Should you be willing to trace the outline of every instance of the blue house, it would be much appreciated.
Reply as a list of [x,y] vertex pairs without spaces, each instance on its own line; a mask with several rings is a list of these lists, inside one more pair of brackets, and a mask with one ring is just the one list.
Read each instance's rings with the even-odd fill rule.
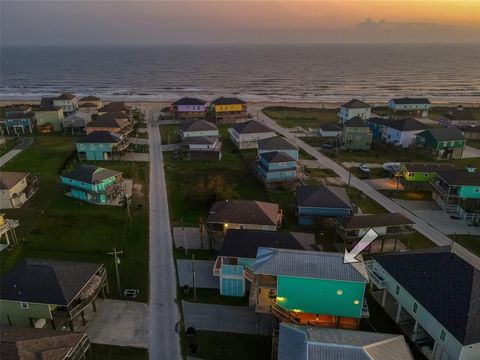
[[3,121],[4,128],[7,135],[15,136],[27,134],[32,134],[36,129],[36,118],[35,113],[31,111],[31,106],[22,105],[20,106],[15,106],[6,108],[4,112]]
[[326,217],[343,217],[352,215],[353,212],[351,202],[345,189],[340,187],[328,186],[323,185],[321,186],[301,186],[296,189],[296,200],[295,211],[300,225],[310,225],[314,223],[315,219]]
[[127,149],[129,145],[128,139],[118,134],[112,133],[105,131],[97,131],[92,133],[91,133],[80,140],[76,143],[76,149],[80,160],[94,160],[103,161],[112,159],[116,155],[118,155]]
[[368,119],[367,122],[372,134],[372,139],[375,140],[380,141],[383,139],[384,131],[384,125],[390,120],[377,117],[373,117]]
[[60,176],[61,183],[66,187],[67,191],[66,195],[76,199],[100,205],[111,205],[113,201],[123,196],[122,185],[122,173],[120,172],[90,165],[81,165],[73,171]]
[[299,155],[299,151],[297,147],[291,143],[283,137],[275,136],[268,138],[258,140],[258,155],[261,155],[262,153],[277,152],[282,152],[287,154],[295,160],[298,160]]
[[263,152],[258,157],[257,168],[257,172],[264,182],[268,183],[273,182],[285,182],[297,180],[296,160],[287,153],[275,151],[273,152]]

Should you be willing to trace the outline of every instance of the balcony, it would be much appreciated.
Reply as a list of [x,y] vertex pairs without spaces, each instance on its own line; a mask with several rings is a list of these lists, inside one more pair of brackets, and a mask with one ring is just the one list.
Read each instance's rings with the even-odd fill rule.
[[372,260],[364,262],[370,281],[373,282],[378,289],[385,289],[386,285],[386,283],[384,279],[374,271],[374,262],[375,261]]
[[462,206],[461,205],[457,205],[456,210],[460,217],[465,220],[470,220],[474,222],[479,221],[480,219],[480,210],[478,211],[471,212],[466,209],[462,208]]

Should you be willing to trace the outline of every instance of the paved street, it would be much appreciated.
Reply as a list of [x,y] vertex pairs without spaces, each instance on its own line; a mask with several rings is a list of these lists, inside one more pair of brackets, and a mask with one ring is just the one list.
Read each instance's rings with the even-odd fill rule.
[[5,154],[0,158],[0,167],[4,166],[4,165],[15,157],[28,147],[33,143],[33,139],[31,138],[25,138],[23,141],[14,148]]
[[163,155],[161,149],[161,142],[159,129],[156,123],[160,109],[149,107],[145,109],[149,124],[150,156],[150,241],[149,254],[150,282],[149,323],[149,359],[154,360],[170,359],[175,360],[181,358],[180,350],[179,335],[176,331],[180,318],[176,301],[176,278],[172,247],[172,240],[170,227],[167,194],[164,173]]
[[[352,175],[351,174],[350,184],[361,191],[384,207],[390,212],[397,212],[402,214],[416,223],[414,227],[419,232],[428,238],[439,246],[450,245],[453,241],[438,230],[434,228],[409,211],[380,193],[371,186],[363,181]],[[349,178],[350,174],[347,170],[312,147],[301,140],[295,137],[288,131],[280,126],[274,121],[260,111],[258,113],[260,121],[265,123],[278,133],[295,142],[296,145],[318,160],[323,166],[332,170],[347,183]],[[252,114],[256,113],[251,108]]]

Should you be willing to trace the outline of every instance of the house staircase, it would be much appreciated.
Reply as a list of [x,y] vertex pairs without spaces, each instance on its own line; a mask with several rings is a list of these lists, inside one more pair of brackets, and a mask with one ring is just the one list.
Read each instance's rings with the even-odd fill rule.
[[277,305],[271,305],[271,313],[281,321],[288,323],[299,324],[300,320],[294,313],[284,309]]

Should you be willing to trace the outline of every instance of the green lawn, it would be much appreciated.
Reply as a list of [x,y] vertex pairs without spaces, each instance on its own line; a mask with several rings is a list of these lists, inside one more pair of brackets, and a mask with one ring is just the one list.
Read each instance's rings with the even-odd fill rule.
[[2,156],[8,152],[23,141],[19,138],[12,139],[14,138],[5,138],[5,143],[2,145],[0,145],[0,156]]
[[480,240],[479,236],[475,235],[450,235],[449,237],[457,243],[463,246],[475,254],[480,257]]
[[148,360],[148,350],[144,349],[128,347],[112,346],[108,345],[92,344],[91,347],[92,352],[88,358],[92,360],[133,360],[131,359],[140,360]]
[[334,123],[338,122],[338,109],[305,108],[275,106],[273,107],[267,107],[262,110],[265,114],[277,122],[281,127],[291,128],[299,126],[306,129],[311,128],[317,128],[328,123],[334,122]]
[[367,214],[377,214],[388,213],[388,211],[379,204],[359,191],[359,190],[350,186],[349,193],[351,201],[356,203],[358,207],[362,210],[362,213]]
[[[2,272],[24,257],[42,257],[52,259],[99,262],[104,263],[109,270],[110,297],[115,297],[117,292],[113,271],[113,258],[107,254],[113,247],[124,251],[120,266],[121,284],[123,288],[137,288],[141,290],[138,300],[145,302],[148,298],[148,204],[146,196],[148,192],[147,176],[148,168],[144,165],[115,162],[96,164],[112,169],[123,171],[125,178],[133,178],[138,187],[134,192],[131,210],[131,221],[127,219],[126,208],[99,206],[79,202],[65,196],[63,187],[59,183],[58,172],[72,151],[75,139],[57,136],[37,137],[31,147],[5,166],[5,171],[28,171],[38,175],[40,188],[36,195],[19,209],[5,210],[7,217],[21,220],[17,233],[22,245],[9,252],[3,251],[0,255]],[[67,165],[66,170],[74,168],[76,161]],[[136,206],[142,204],[141,208]]]
[[166,144],[177,143],[181,141],[180,134],[179,135],[180,126],[176,124],[170,124],[166,125],[160,125],[159,130],[160,128],[160,133],[162,141],[162,144]]
[[480,149],[480,139],[467,139],[467,144],[465,145],[475,148]]
[[191,354],[193,356],[208,360],[242,360],[246,359],[253,360],[263,360],[271,358],[271,354],[272,338],[268,336],[237,334],[206,331],[198,331],[193,337],[187,337],[184,347],[190,344],[195,344],[199,345],[199,350],[197,354]]

